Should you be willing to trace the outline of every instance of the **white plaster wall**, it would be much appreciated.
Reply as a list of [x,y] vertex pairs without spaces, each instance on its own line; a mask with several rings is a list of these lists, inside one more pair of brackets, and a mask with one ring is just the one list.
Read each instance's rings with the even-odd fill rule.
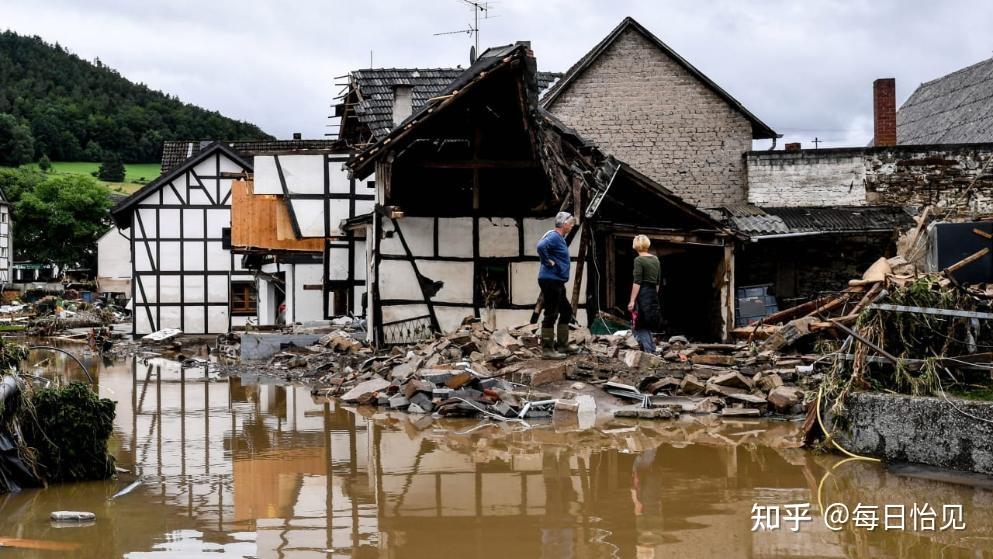
[[[406,242],[412,253],[416,256],[434,256],[434,219],[421,217],[405,217],[397,221]],[[406,255],[398,233],[393,232],[392,236],[384,237],[380,243],[380,250],[382,254],[397,255]],[[393,224],[388,220],[383,220],[383,230],[388,233],[393,231]]]
[[800,152],[792,153],[776,152],[772,154],[750,154],[746,157],[747,187],[747,201],[758,206],[779,207],[820,206],[860,206],[866,204],[866,170],[862,155],[839,154],[835,157],[813,153]]
[[[436,281],[443,281],[444,285],[433,298],[434,301],[472,304],[473,262],[465,262],[416,260],[421,275]],[[412,266],[408,261],[398,260],[383,260],[380,264],[380,270],[383,279],[380,283],[380,294],[383,299],[423,300],[423,295]]]
[[480,218],[478,222],[479,226],[479,256],[484,257],[515,257],[520,255],[520,232],[516,220],[512,218]]
[[[524,249],[525,255],[532,256],[537,256],[537,244],[549,230],[554,229],[554,217],[541,219],[531,218],[524,219]],[[580,236],[582,232],[582,226],[575,228],[576,233],[569,247],[570,254],[573,258],[578,256]]]
[[[510,271],[511,279],[511,303],[517,305],[533,305],[537,301],[540,291],[537,281],[537,277],[540,263],[536,261],[512,262]],[[575,281],[576,269],[576,263],[573,261],[569,281],[566,286],[568,298],[571,300],[573,286]],[[586,305],[587,270],[584,268],[580,299],[580,305]]]
[[439,222],[439,256],[472,258],[472,218],[441,218]]
[[130,229],[120,230],[114,227],[99,238],[97,245],[98,249],[98,267],[97,274],[99,278],[118,279],[131,279],[130,240]]
[[323,303],[323,295],[322,290],[305,290],[304,285],[321,285],[323,276],[323,264],[293,264],[287,271],[287,278],[289,278],[292,270],[293,285],[293,296],[295,303],[292,320],[296,322],[316,321],[324,318],[322,309]]

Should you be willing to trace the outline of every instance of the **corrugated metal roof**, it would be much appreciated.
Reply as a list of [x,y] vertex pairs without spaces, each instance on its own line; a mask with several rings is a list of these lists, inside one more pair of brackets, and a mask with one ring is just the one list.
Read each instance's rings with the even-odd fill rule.
[[900,207],[881,206],[861,207],[762,207],[746,205],[724,207],[730,223],[734,228],[752,237],[772,235],[807,233],[851,233],[888,231],[906,228],[915,224],[909,213]]
[[933,144],[993,142],[993,57],[919,86],[897,112],[897,144]]
[[[412,90],[412,109],[414,113],[429,99],[436,96],[467,70],[463,68],[379,68],[358,70],[351,72],[351,86],[358,95],[358,102],[354,109],[357,119],[368,127],[373,136],[374,141],[386,136],[393,127],[393,103],[394,91],[397,86],[410,86]],[[549,87],[562,74],[549,72],[538,72],[537,78],[540,92]]]

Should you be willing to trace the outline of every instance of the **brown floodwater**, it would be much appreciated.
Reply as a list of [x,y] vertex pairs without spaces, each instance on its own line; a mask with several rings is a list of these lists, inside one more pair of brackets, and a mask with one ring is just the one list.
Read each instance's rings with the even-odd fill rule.
[[[797,423],[760,420],[721,421],[708,417],[688,417],[672,422],[609,421],[583,431],[573,422],[492,424],[358,410],[311,397],[307,387],[278,385],[248,378],[226,379],[161,358],[108,361],[92,355],[83,358],[95,375],[100,395],[118,401],[112,448],[120,466],[132,472],[110,481],[60,485],[0,497],[0,558],[40,557],[217,558],[416,557],[445,558],[754,557],[993,557],[993,491],[972,486],[894,475],[878,464],[797,449]],[[877,528],[843,523],[837,532],[827,527],[819,511],[836,503],[879,507]],[[83,378],[64,357],[38,354],[36,373]],[[98,519],[86,526],[54,526],[48,516],[55,510],[92,511]],[[782,511],[780,529],[752,531],[754,506]],[[941,530],[943,505],[961,505],[965,530]],[[913,503],[936,508],[937,527],[914,529]],[[884,506],[905,506],[905,529],[884,530]],[[793,532],[785,506],[810,503],[809,514]],[[136,478],[142,481],[132,492],[110,499]]]

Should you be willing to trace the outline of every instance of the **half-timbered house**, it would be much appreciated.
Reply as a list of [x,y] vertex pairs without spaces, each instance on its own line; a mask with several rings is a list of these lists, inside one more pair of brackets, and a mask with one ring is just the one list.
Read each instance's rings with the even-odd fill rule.
[[467,315],[482,318],[497,327],[519,325],[532,319],[538,301],[536,241],[550,228],[556,211],[570,209],[581,221],[569,243],[575,265],[569,289],[580,322],[606,304],[612,304],[621,285],[612,265],[628,253],[616,251],[635,234],[646,233],[673,247],[706,251],[692,277],[712,288],[697,290],[687,297],[698,304],[696,315],[707,321],[708,337],[723,338],[733,325],[733,263],[731,256],[735,236],[718,222],[627,165],[598,149],[540,107],[534,59],[527,42],[486,50],[475,63],[437,95],[347,164],[357,179],[376,173],[376,211],[364,222],[358,218],[346,226],[366,229],[369,242],[370,335],[378,342],[397,342],[455,328]]
[[0,283],[5,283],[10,282],[13,278],[12,272],[13,252],[12,236],[10,215],[10,205],[5,194],[0,189]]
[[257,296],[254,277],[228,249],[225,234],[230,225],[231,182],[252,169],[251,163],[224,143],[213,142],[116,205],[111,212],[118,229],[129,230],[132,267],[133,334],[141,335],[167,328],[178,328],[187,333],[223,333],[256,317]]

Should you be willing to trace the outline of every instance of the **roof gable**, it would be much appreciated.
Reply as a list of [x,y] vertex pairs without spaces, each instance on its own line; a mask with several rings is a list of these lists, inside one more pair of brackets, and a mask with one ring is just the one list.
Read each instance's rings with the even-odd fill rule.
[[760,120],[728,93],[630,16],[626,18],[602,40],[580,59],[556,82],[543,94],[542,103],[545,108],[550,108],[580,75],[581,75],[627,31],[631,30],[640,34],[654,46],[677,63],[734,109],[739,112],[751,123],[753,139],[763,139],[776,138],[781,136]]
[[[348,139],[355,135],[347,128],[358,125],[367,128],[373,142],[386,136],[393,127],[393,106],[395,89],[399,86],[410,86],[414,113],[429,100],[439,95],[467,69],[461,68],[376,68],[351,71],[346,92],[342,95],[343,100],[335,106],[335,116],[343,117],[339,138]],[[544,90],[562,75],[551,72],[537,72],[539,90]]]
[[244,159],[230,147],[223,143],[216,140],[185,161],[120,201],[110,210],[111,216],[116,224],[121,228],[130,227],[131,218],[134,206],[144,199],[187,171],[214,154],[220,152],[247,171],[252,171],[252,164]]
[[897,144],[933,144],[993,142],[993,57],[920,85],[897,112]]

